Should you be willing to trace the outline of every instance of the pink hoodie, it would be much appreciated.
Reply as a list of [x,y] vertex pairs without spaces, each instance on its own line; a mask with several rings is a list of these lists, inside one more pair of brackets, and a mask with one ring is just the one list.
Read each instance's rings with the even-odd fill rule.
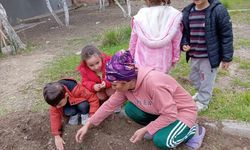
[[168,73],[171,67],[179,60],[180,56],[180,43],[182,36],[182,24],[181,26],[182,13],[174,8],[170,6],[157,6],[153,7],[147,7],[140,9],[138,13],[134,17],[132,20],[132,29],[130,42],[129,49],[131,53],[134,58],[137,65],[156,68],[155,69],[163,72]]
[[115,92],[97,111],[90,119],[90,124],[98,125],[115,110],[115,108],[122,105],[127,99],[143,111],[151,114],[160,115],[155,121],[153,121],[146,126],[148,132],[152,135],[160,129],[165,127],[177,120],[177,119],[183,122],[191,128],[195,124],[197,115],[197,111],[195,103],[189,93],[178,84],[177,81],[170,76],[150,68],[139,67],[138,72],[138,76],[135,89],[131,91],[121,92]]

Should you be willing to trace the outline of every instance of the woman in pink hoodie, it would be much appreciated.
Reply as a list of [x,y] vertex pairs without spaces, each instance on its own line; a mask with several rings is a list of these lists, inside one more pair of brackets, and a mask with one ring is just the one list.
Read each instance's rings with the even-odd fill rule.
[[146,0],[147,7],[140,9],[138,13],[132,18],[132,29],[129,47],[130,52],[134,58],[137,65],[151,67],[163,72],[168,73],[172,66],[176,64],[180,57],[180,43],[182,36],[182,27],[181,25],[182,13],[176,9],[169,5],[171,0]]
[[205,132],[205,127],[199,127],[195,124],[197,115],[197,109],[195,103],[189,93],[186,91],[170,76],[150,68],[141,67],[135,68],[131,54],[127,51],[119,51],[111,58],[106,67],[106,78],[111,82],[112,86],[116,91],[97,111],[81,129],[79,129],[76,135],[76,141],[81,142],[83,137],[87,132],[90,126],[94,125],[97,126],[112,113],[115,108],[122,105],[128,98],[129,102],[125,105],[125,114],[133,120],[138,123],[145,126],[134,133],[130,140],[133,144],[139,141],[143,138],[153,138],[153,142],[158,148],[165,149],[173,148],[183,142],[187,142],[186,145],[194,149],[200,148]]

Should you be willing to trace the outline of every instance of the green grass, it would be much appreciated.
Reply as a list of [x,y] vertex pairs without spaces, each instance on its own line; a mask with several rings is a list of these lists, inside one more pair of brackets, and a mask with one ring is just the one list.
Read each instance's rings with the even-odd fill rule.
[[44,99],[39,99],[41,100],[36,101],[34,106],[33,106],[31,111],[36,112],[42,112],[49,109],[50,106],[46,103]]
[[129,26],[125,26],[123,27],[119,27],[112,30],[109,30],[104,33],[102,37],[102,47],[101,45],[102,49],[104,47],[112,47],[120,45],[123,45],[125,43],[129,44],[128,43],[130,36],[131,28]]
[[241,48],[245,49],[248,48],[249,50],[250,46],[250,39],[246,39],[236,38],[234,42],[234,46],[236,50],[239,49],[243,49]]
[[233,81],[233,84],[236,86],[240,86],[241,87],[250,89],[250,82],[249,81],[245,81],[239,78],[235,78]]
[[230,16],[232,20],[233,24],[240,24],[238,23],[243,24],[250,24],[250,13],[249,13],[250,11],[246,11],[242,12],[239,11],[235,12],[230,12]]
[[221,1],[226,8],[231,9],[248,9],[250,6],[250,1],[248,0],[221,0]]
[[250,61],[248,60],[241,60],[239,64],[240,64],[239,68],[241,69],[250,70]]
[[241,59],[238,57],[234,57],[233,61],[234,63],[238,63],[239,65],[239,69],[244,70],[245,73],[248,79],[250,79],[250,61],[245,59]]
[[49,64],[48,64],[47,68],[40,73],[40,82],[44,83],[54,81],[56,81],[62,78],[72,78],[79,79],[79,78],[75,69],[78,64],[79,64],[80,60],[80,56],[78,55],[68,55],[70,56],[61,57],[63,58],[58,58]]
[[209,108],[207,111],[200,113],[200,115],[205,116],[209,116],[210,118],[219,119],[219,120],[224,119],[229,119],[245,121],[250,121],[250,116],[249,118],[250,110],[250,92],[245,92],[235,93],[232,91],[223,91],[225,92],[220,93],[222,92],[215,93],[214,91],[215,96],[214,96],[213,100],[209,106]]

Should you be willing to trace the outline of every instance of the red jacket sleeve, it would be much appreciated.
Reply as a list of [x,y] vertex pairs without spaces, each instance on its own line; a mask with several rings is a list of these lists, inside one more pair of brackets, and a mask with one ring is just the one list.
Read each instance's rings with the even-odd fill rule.
[[77,68],[76,70],[78,70],[81,76],[82,80],[81,82],[83,86],[84,85],[89,91],[94,92],[95,92],[95,91],[93,87],[96,83],[95,82],[88,79],[87,72],[85,66],[81,63]]
[[62,123],[61,125],[62,117],[62,109],[59,109],[55,107],[51,107],[50,110],[50,117],[51,131],[52,135],[57,136],[55,135],[60,135],[61,133],[60,131],[61,127]]
[[89,115],[91,116],[98,110],[99,106],[99,100],[97,96],[95,95],[97,94],[92,93],[94,94],[90,94],[92,95],[88,98],[88,101],[90,105]]

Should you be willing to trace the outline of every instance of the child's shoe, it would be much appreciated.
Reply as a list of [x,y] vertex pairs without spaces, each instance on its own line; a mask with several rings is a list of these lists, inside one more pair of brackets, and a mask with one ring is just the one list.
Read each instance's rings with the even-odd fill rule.
[[193,100],[195,101],[199,100],[197,99],[198,93],[195,93],[192,97]]
[[114,113],[118,114],[119,113],[121,112],[121,106],[117,107],[114,111]]
[[124,108],[125,107],[121,108],[120,112],[118,113],[116,113],[119,117],[123,118],[130,119],[127,115]]
[[70,116],[68,124],[69,123],[71,125],[77,125],[78,123],[78,121],[79,115],[77,114],[73,116]]
[[189,150],[198,150],[200,148],[204,138],[205,134],[206,131],[204,127],[200,126],[198,126],[196,133],[192,138],[188,140],[185,144]]
[[196,101],[196,105],[198,110],[198,112],[205,111],[208,107],[208,106],[203,104],[198,101]]
[[87,123],[89,116],[89,114],[81,114],[81,124],[84,125]]

